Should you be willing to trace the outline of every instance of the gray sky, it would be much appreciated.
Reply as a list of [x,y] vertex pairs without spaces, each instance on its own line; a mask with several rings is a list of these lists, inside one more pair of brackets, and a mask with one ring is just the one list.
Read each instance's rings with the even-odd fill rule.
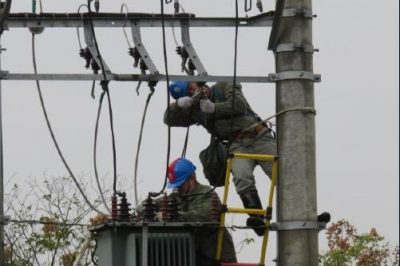
[[[398,1],[347,0],[325,1],[313,2],[313,12],[319,16],[313,22],[314,46],[321,50],[314,55],[314,72],[322,75],[322,82],[315,85],[318,204],[319,211],[330,211],[333,221],[347,218],[363,232],[374,226],[391,243],[398,244],[399,226],[398,90],[399,52]],[[49,136],[41,111],[34,82],[4,81],[2,85],[3,94],[4,161],[6,182],[22,183],[26,178],[66,174]],[[90,98],[90,82],[41,82],[49,114],[65,156],[76,174],[94,182],[92,151],[95,119],[98,103]],[[114,113],[118,158],[118,170],[125,187],[132,186],[134,158],[142,113],[148,89],[142,85],[140,97],[135,94],[136,83],[122,83],[112,82],[110,86]],[[167,147],[167,129],[162,122],[162,115],[166,106],[166,85],[160,81],[150,105],[144,132],[139,171],[141,198],[149,191],[157,191],[162,187]],[[75,28],[62,29],[48,29],[37,37],[37,55],[39,73],[89,73],[78,53],[79,48]],[[195,28],[191,30],[192,41],[208,73],[214,75],[233,75],[234,29]],[[239,29],[238,75],[264,75],[275,72],[273,55],[267,48],[270,28]],[[28,29],[13,29],[3,35],[2,46],[8,50],[2,54],[2,69],[12,72],[32,72],[31,37]],[[121,29],[96,29],[101,53],[114,73],[140,73],[131,66],[133,61],[127,54],[127,45]],[[275,84],[243,84],[245,95],[258,114],[265,118],[275,113]],[[234,1],[222,0],[181,0],[184,9],[199,16],[234,16]],[[99,156],[100,174],[109,186],[112,181],[112,163],[108,115],[105,107],[101,123]],[[143,41],[160,71],[164,74],[161,28],[147,28],[142,31]],[[208,144],[208,136],[203,128],[193,127],[187,156],[201,169],[197,154]],[[44,12],[76,12],[78,6],[86,1],[43,0]],[[174,52],[175,46],[170,29],[166,29],[169,66],[169,74],[180,74],[180,59]],[[159,1],[143,1],[126,1],[131,12],[161,13]],[[181,151],[185,130],[173,129],[171,158],[179,157]],[[122,1],[101,1],[101,11],[106,12],[119,12]],[[13,1],[12,12],[30,12],[31,1]],[[265,197],[269,182],[258,168],[256,172],[261,195]],[[251,261],[259,252],[252,248],[242,252],[238,258]],[[275,236],[273,232],[270,244],[268,262],[275,256]],[[271,2],[263,1],[265,10],[271,10],[275,5]],[[239,200],[232,188],[231,201],[239,205]],[[165,7],[166,14],[174,12],[171,4]],[[240,232],[234,241],[239,242],[246,233]],[[230,222],[243,223],[243,218],[236,217]],[[240,16],[244,15],[243,1],[240,1]],[[255,6],[248,16],[259,14]],[[133,190],[127,193],[133,203]],[[206,182],[199,171],[200,182]],[[179,41],[180,30],[175,29]],[[326,248],[322,240],[320,249]],[[247,236],[255,237],[250,231]],[[101,90],[97,87],[97,96]]]

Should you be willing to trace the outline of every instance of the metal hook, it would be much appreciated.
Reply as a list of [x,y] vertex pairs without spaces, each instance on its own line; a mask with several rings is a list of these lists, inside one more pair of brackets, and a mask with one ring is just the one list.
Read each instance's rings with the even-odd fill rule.
[[[252,8],[252,0],[245,0],[245,12],[247,12],[251,10]],[[248,4],[249,3],[251,4]]]
[[172,0],[165,0],[165,4],[168,4],[172,2]]

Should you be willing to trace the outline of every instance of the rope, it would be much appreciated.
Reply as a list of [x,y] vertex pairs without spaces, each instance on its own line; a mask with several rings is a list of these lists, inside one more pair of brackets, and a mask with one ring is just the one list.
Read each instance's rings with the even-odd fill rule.
[[135,202],[135,206],[138,206],[139,204],[138,200],[137,181],[137,173],[139,158],[139,154],[141,146],[142,137],[144,125],[148,107],[150,100],[154,93],[154,89],[151,89],[148,95],[146,100],[146,104],[144,110],[142,118],[141,125],[137,147],[137,150],[135,158],[134,178],[134,186]]
[[[36,80],[36,85],[41,105],[48,129],[54,144],[61,159],[66,169],[76,185],[78,189],[85,201],[91,209],[103,215],[106,215],[91,204],[78,182],[76,178],[65,159],[57,141],[54,133],[46,110],[44,101],[40,86],[39,80]],[[32,54],[34,74],[37,74],[37,68],[35,46],[35,35],[36,34],[32,33]]]
[[240,131],[243,132],[244,132],[254,128],[255,127],[260,124],[269,122],[272,118],[277,117],[285,113],[295,111],[301,111],[304,113],[311,113],[315,115],[316,115],[316,111],[314,108],[310,107],[297,107],[293,108],[289,108],[281,111],[263,120],[248,127]]

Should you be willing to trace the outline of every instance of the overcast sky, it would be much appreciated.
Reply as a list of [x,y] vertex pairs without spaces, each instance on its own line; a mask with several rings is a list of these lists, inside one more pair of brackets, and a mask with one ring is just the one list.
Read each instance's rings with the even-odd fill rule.
[[[373,226],[392,244],[398,244],[399,212],[398,98],[399,46],[398,1],[346,0],[327,1],[322,0],[313,2],[313,12],[319,16],[313,21],[313,45],[321,51],[314,54],[314,73],[322,74],[322,82],[315,84],[318,204],[318,211],[330,211],[333,221],[346,218],[358,227],[360,232],[366,232]],[[5,182],[23,184],[27,178],[67,174],[52,143],[43,118],[34,82],[2,81]],[[86,180],[94,180],[92,157],[94,128],[98,101],[90,98],[90,82],[47,82],[41,82],[48,112],[63,151],[74,172]],[[136,83],[123,83],[111,82],[110,86],[114,115],[118,160],[118,172],[124,184],[120,188],[132,187],[134,159],[141,118],[148,88],[142,85],[140,96],[135,93]],[[150,105],[144,131],[139,170],[141,198],[145,197],[147,191],[157,191],[161,188],[164,176],[167,145],[167,127],[161,122],[166,103],[166,87],[164,82],[159,82]],[[37,56],[39,73],[89,73],[78,53],[79,49],[75,28],[62,29],[47,29],[37,37]],[[191,30],[192,41],[208,73],[214,75],[233,75],[234,29],[195,28]],[[264,75],[275,72],[273,53],[267,50],[270,28],[240,28],[239,32],[238,75]],[[31,36],[27,29],[12,29],[3,34],[2,47],[7,49],[2,55],[2,69],[15,73],[32,73]],[[120,28],[96,29],[101,52],[111,70],[116,73],[140,73],[131,66],[133,61],[127,54],[128,47]],[[267,117],[275,113],[275,84],[243,84],[244,92],[250,103],[261,117]],[[185,11],[201,16],[235,16],[234,0],[180,0]],[[107,112],[104,108],[100,128],[99,169],[105,183],[110,185],[112,181],[112,161]],[[160,72],[164,73],[161,28],[147,28],[142,31],[143,41]],[[199,127],[192,127],[187,157],[198,165],[199,181],[205,183],[197,155],[208,143],[209,139],[205,130]],[[45,12],[76,12],[79,5],[87,1],[42,0]],[[180,58],[174,53],[175,47],[170,28],[166,29],[169,69],[169,74],[180,74]],[[160,1],[127,1],[130,12],[160,13]],[[181,129],[173,129],[171,159],[180,156],[185,131]],[[101,0],[101,12],[119,12],[122,1]],[[13,1],[12,12],[31,12],[31,1]],[[265,197],[269,182],[258,168],[256,172],[261,195]],[[239,258],[251,261],[259,252],[248,248]],[[267,261],[271,261],[275,251],[275,235],[273,232]],[[265,10],[274,9],[274,3],[263,1]],[[240,204],[237,196],[232,188],[232,202]],[[245,15],[243,1],[240,1],[240,17]],[[243,223],[243,218],[231,218],[232,223]],[[165,6],[166,13],[173,13],[173,6]],[[126,191],[133,203],[133,189]],[[258,15],[255,6],[248,16]],[[234,240],[238,242],[244,237],[242,232]],[[320,249],[327,248],[321,241]],[[176,29],[179,42],[180,31]],[[255,237],[250,231],[247,236]],[[97,86],[96,95],[101,91]]]

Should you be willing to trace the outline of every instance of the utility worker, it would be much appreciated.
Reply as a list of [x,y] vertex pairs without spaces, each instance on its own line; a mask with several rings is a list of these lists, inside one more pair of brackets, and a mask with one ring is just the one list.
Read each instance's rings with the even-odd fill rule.
[[[197,182],[195,171],[196,167],[189,160],[182,158],[178,158],[171,163],[168,168],[168,187],[177,191],[177,198],[180,203],[180,208],[178,221],[195,222],[211,222],[211,205],[212,197],[216,197],[220,205],[220,201],[217,194],[208,186],[203,185]],[[207,229],[200,229],[196,236],[196,265],[201,266],[205,266],[220,265],[214,260],[217,244],[217,228]],[[221,262],[236,262],[236,254],[231,236],[225,228],[222,250]]]
[[[251,108],[243,94],[241,85],[237,83],[233,90],[233,84],[224,82],[218,82],[214,86],[210,87],[193,82],[180,81],[176,81],[169,84],[169,89],[170,95],[177,101],[170,105],[169,114],[167,109],[164,115],[164,123],[171,126],[182,127],[186,127],[195,124],[204,126],[208,132],[215,135],[224,140],[230,140],[232,136],[229,153],[237,152],[255,154],[266,154],[275,155],[277,150],[276,145],[276,141],[272,131]],[[248,159],[237,159],[232,161],[232,168],[233,180],[237,193],[239,194],[245,208],[261,209],[262,205],[256,188],[254,175],[253,173],[255,166],[260,165],[264,172],[270,177],[272,172],[272,163],[268,162]],[[264,217],[259,215],[251,215],[247,220],[247,225],[252,227],[258,236],[264,235]],[[203,95],[200,100],[196,99],[199,94]]]

